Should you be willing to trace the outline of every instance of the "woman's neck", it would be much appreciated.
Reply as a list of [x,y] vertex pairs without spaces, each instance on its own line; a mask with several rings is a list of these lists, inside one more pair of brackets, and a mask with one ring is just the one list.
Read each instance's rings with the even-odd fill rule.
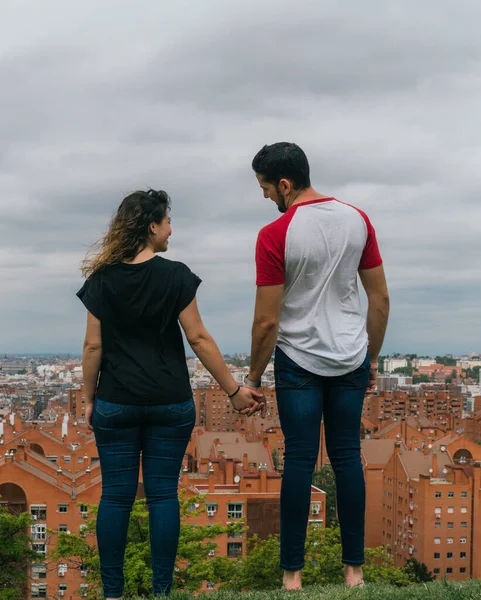
[[145,262],[148,260],[152,259],[155,255],[154,251],[150,247],[146,247],[137,254],[134,258],[134,259],[127,261],[122,261],[128,264],[135,264]]

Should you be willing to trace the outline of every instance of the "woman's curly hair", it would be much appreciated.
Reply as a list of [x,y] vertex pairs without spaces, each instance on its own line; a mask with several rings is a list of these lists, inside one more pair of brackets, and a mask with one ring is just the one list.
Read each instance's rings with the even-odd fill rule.
[[91,247],[81,265],[82,275],[87,278],[106,267],[119,262],[133,260],[138,253],[146,247],[150,233],[150,226],[152,222],[160,223],[164,218],[170,208],[170,198],[165,191],[156,191],[151,189],[146,192],[142,191],[137,191],[129,195],[123,200],[111,221],[107,233]]

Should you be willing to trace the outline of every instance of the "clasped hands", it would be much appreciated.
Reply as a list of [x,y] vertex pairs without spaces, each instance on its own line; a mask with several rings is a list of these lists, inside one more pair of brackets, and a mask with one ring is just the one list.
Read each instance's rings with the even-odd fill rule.
[[239,390],[230,400],[234,410],[240,414],[248,416],[251,416],[260,411],[262,419],[266,417],[267,403],[264,395],[259,388],[255,388],[244,385]]

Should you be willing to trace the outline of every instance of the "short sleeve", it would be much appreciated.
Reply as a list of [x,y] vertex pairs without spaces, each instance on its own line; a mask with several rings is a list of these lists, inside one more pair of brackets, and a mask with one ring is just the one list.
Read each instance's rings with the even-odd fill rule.
[[88,279],[85,282],[81,289],[77,292],[77,296],[82,302],[89,312],[93,314],[97,319],[101,320],[102,316],[102,300],[100,286],[100,280],[98,274],[94,274]]
[[178,315],[192,302],[196,295],[198,288],[202,281],[199,277],[195,274],[183,263],[177,263],[177,271],[175,279],[176,285],[175,293],[177,298],[176,303],[176,313]]
[[285,231],[279,233],[271,227],[265,227],[259,233],[256,246],[256,286],[262,286],[279,285],[284,284],[285,278]]
[[378,244],[374,228],[366,214],[359,210],[365,222],[367,230],[367,237],[365,246],[361,258],[359,266],[359,270],[367,269],[371,269],[379,266],[383,263]]

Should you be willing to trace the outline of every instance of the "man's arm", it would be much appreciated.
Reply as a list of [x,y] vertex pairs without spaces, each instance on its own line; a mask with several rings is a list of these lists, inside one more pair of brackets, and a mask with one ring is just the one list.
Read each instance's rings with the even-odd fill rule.
[[86,404],[93,404],[97,388],[102,356],[101,322],[92,313],[87,312],[87,327],[83,349],[82,366]]
[[368,336],[369,350],[371,364],[377,368],[378,357],[382,346],[388,320],[389,310],[389,298],[383,266],[380,266],[370,269],[359,270],[360,279],[368,298],[368,307],[366,327]]
[[284,284],[279,285],[267,286],[257,286],[254,320],[252,330],[251,365],[248,377],[249,381],[260,381],[263,374],[272,355],[277,339],[281,305],[284,289]]

